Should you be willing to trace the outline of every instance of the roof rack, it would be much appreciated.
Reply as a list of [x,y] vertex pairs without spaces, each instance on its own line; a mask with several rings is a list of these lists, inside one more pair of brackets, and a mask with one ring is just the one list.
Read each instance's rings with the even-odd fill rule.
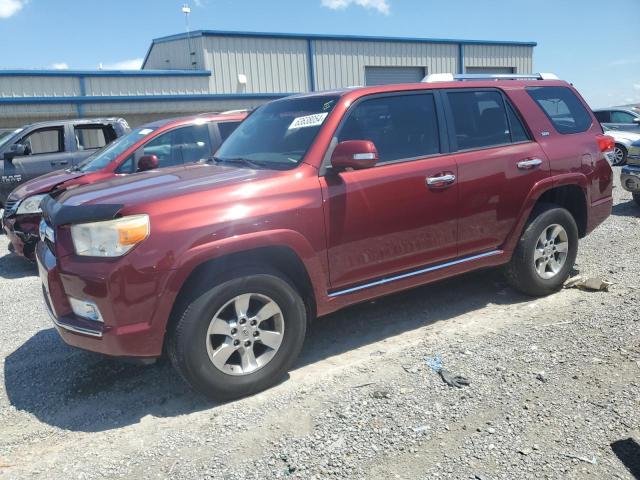
[[435,73],[425,76],[422,82],[428,83],[457,81],[474,80],[559,80],[559,77],[552,73],[515,74],[463,74],[441,73]]

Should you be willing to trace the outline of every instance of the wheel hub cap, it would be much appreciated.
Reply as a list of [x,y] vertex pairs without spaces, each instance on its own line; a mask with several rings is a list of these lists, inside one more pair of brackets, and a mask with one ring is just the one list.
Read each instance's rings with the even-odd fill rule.
[[561,225],[553,224],[546,228],[539,237],[534,250],[534,266],[538,275],[544,279],[550,279],[557,275],[565,265],[569,249],[568,236],[566,231]]
[[281,345],[284,333],[284,320],[282,312],[278,305],[270,298],[264,295],[255,293],[246,293],[238,296],[230,300],[221,307],[210,322],[206,337],[206,347],[209,358],[215,368],[229,375],[244,375],[252,373],[265,366],[275,355]]

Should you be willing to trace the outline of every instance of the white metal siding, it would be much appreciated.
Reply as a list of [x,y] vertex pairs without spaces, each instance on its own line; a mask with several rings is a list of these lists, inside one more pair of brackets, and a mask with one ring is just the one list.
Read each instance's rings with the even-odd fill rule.
[[533,72],[533,47],[528,46],[508,45],[465,45],[464,50],[465,66],[476,67],[511,67],[515,69],[515,73],[520,74],[528,74]]
[[179,77],[163,76],[125,77],[101,77],[86,77],[85,82],[86,96],[115,96],[148,95],[193,94],[205,94],[209,92],[209,78],[205,76]]
[[429,73],[456,72],[458,63],[458,44],[414,43],[388,42],[320,40],[314,40],[316,76],[316,90],[324,90],[365,84],[365,66],[406,66],[425,67]]
[[27,97],[50,97],[71,96],[80,95],[80,90],[78,80],[72,77],[20,76],[3,76],[0,70],[0,98]]
[[[205,69],[212,72],[210,87],[212,93],[288,93],[305,92],[309,90],[308,53],[308,44],[306,40],[294,39],[238,37],[218,37],[206,36],[204,40]],[[239,84],[238,74],[244,74],[247,78],[246,85]]]
[[[181,39],[156,43],[152,45],[151,50],[145,64],[144,68],[150,70],[164,70],[168,69],[175,70],[189,70],[193,69],[202,70],[205,63],[204,58],[203,37],[191,37],[192,50],[196,55],[189,55],[189,44],[187,39]],[[191,62],[196,61],[195,67]]]

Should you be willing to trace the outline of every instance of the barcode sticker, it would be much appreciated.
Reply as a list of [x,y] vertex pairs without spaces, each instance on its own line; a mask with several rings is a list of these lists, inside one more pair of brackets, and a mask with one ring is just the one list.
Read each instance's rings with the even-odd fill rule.
[[328,111],[324,113],[314,114],[306,116],[300,117],[295,118],[292,122],[288,128],[289,130],[303,128],[313,127],[321,125],[325,119],[328,115]]

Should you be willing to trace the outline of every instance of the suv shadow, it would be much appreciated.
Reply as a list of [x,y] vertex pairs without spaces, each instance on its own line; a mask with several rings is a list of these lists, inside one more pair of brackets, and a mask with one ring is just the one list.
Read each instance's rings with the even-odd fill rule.
[[36,264],[24,258],[19,256],[11,252],[0,258],[0,277],[8,279],[15,279],[38,275]]
[[633,199],[628,201],[615,204],[612,208],[612,215],[619,216],[640,217],[640,207]]
[[[101,356],[69,347],[60,340],[54,329],[46,329],[37,333],[6,358],[4,365],[5,387],[9,401],[16,409],[28,412],[47,424],[69,430],[90,432],[114,429],[136,423],[147,415],[170,417],[211,408],[217,405],[196,393],[181,380],[168,361],[163,360],[153,367],[140,366],[111,360]],[[414,289],[346,309],[318,320],[311,328],[302,354],[294,368],[298,369],[329,357],[443,320],[476,310],[490,304],[513,304],[529,300],[529,298],[505,287],[498,271],[474,272],[458,278]]]

